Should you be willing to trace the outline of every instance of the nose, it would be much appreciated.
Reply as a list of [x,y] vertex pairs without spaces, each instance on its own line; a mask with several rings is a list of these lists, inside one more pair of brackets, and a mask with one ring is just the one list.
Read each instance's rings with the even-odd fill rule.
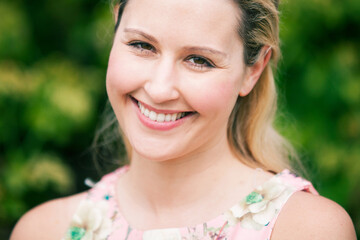
[[173,60],[169,58],[164,58],[155,63],[154,64],[153,70],[150,74],[149,78],[145,83],[144,88],[147,93],[154,103],[160,103],[177,99],[180,95],[176,86],[177,80],[177,73],[175,64]]

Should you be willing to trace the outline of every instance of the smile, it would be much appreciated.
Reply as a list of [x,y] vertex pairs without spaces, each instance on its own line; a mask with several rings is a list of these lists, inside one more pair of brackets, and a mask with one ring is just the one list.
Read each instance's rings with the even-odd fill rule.
[[139,102],[137,102],[139,108],[142,114],[153,121],[162,122],[172,122],[182,118],[182,117],[186,116],[187,113],[185,112],[173,113],[157,113],[154,111],[147,109],[144,105]]
[[180,120],[188,116],[195,114],[196,112],[187,111],[181,112],[182,111],[177,112],[173,110],[158,110],[141,102],[134,98],[134,97],[130,96],[130,98],[137,106],[139,110],[139,113],[146,122],[151,122],[155,123],[168,124],[181,122],[178,120]]

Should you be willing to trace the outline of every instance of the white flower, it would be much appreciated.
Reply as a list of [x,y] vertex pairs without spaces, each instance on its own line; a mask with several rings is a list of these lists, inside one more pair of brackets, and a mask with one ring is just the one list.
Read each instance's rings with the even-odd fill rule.
[[172,228],[167,228],[169,229],[165,229],[149,230],[144,232],[143,236],[143,240],[181,240],[181,234],[179,230],[180,229]]
[[268,224],[275,216],[282,206],[286,200],[294,190],[292,187],[285,184],[277,177],[272,177],[269,181],[265,182],[262,186],[257,187],[253,192],[248,195],[241,201],[225,213],[225,217],[228,221],[229,225],[234,225],[240,222],[241,226],[248,229],[252,229],[259,230]]
[[80,203],[79,207],[76,212],[72,219],[71,226],[65,239],[66,240],[72,240],[76,239],[87,240],[102,240],[106,239],[111,232],[112,220],[107,216],[108,208],[108,203],[104,200],[98,202],[94,202],[90,200],[86,199]]

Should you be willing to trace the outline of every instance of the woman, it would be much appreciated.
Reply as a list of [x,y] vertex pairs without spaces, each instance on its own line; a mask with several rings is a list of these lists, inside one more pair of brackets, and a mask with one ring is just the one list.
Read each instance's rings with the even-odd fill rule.
[[228,239],[355,239],[355,232],[349,216],[339,205],[318,195],[309,182],[287,172],[290,151],[288,145],[271,126],[275,110],[276,95],[271,66],[275,67],[279,53],[277,0],[241,0],[235,1],[195,0],[130,0],[121,2],[116,8],[116,32],[109,60],[106,86],[109,98],[126,143],[130,164],[106,176],[88,192],[46,203],[32,210],[21,219],[15,228],[11,239]]

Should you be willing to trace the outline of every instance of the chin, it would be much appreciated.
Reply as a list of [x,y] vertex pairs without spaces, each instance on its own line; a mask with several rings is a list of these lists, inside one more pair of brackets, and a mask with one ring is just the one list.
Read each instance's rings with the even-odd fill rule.
[[174,154],[167,154],[161,153],[163,154],[158,153],[154,153],[154,152],[149,154],[148,152],[144,153],[138,152],[136,153],[141,156],[143,158],[150,161],[155,162],[164,162],[172,160],[170,159],[175,159]]
[[144,159],[155,162],[163,162],[168,161],[172,159],[176,159],[180,157],[181,157],[181,155],[178,149],[179,148],[163,148],[165,147],[160,148],[152,146],[145,147],[144,146],[137,148],[138,147],[133,147],[133,151],[135,151],[138,156]]

